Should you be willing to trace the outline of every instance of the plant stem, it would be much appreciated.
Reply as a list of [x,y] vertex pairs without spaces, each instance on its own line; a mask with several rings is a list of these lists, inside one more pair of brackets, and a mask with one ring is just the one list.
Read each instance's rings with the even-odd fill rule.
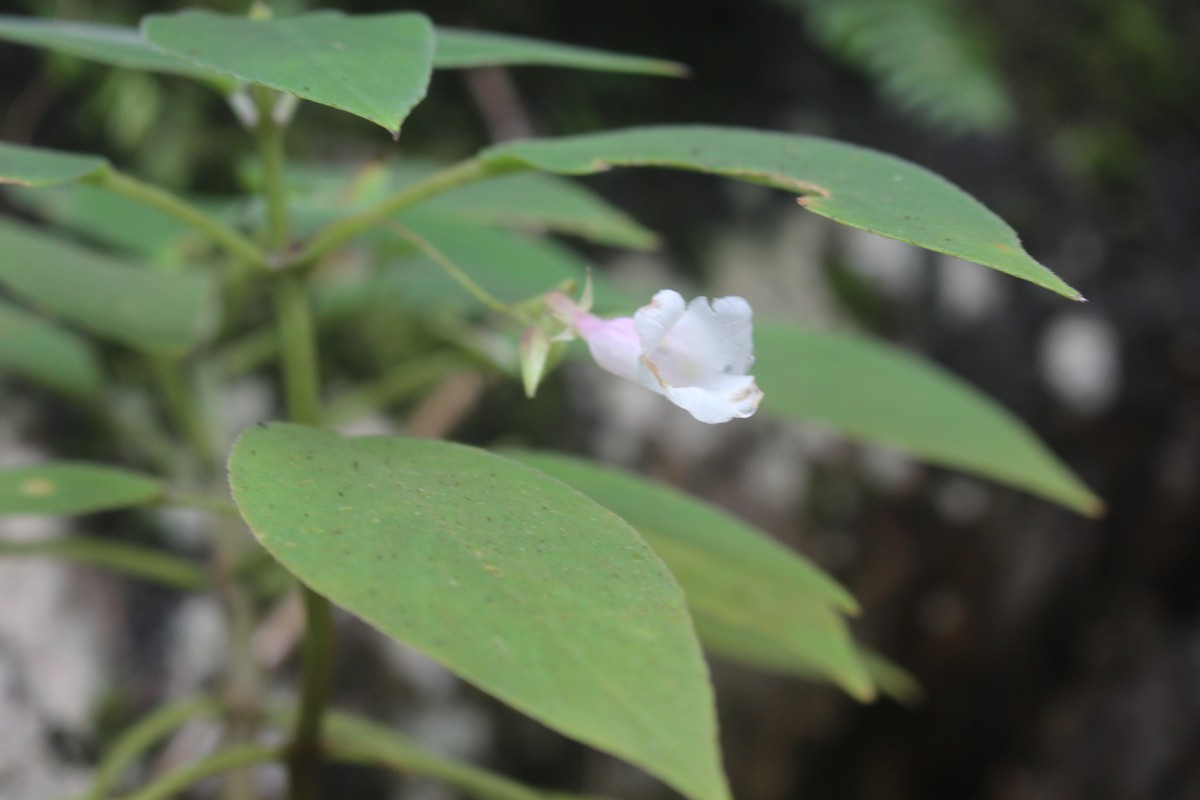
[[306,289],[303,277],[290,272],[277,276],[274,293],[274,299],[281,346],[285,398],[289,417],[292,421],[304,424],[315,425],[320,423],[320,392],[314,328]]
[[[262,682],[258,665],[254,658],[253,640],[256,628],[254,605],[246,589],[238,579],[236,572],[243,555],[242,526],[236,516],[218,519],[213,562],[215,580],[223,603],[229,616],[230,661],[223,678],[223,699],[227,707],[228,726],[226,732],[227,742],[232,745],[253,744],[261,716]],[[236,771],[229,775],[222,789],[221,800],[252,800],[256,795],[250,771]]]
[[227,518],[239,518],[240,514],[236,506],[226,497],[216,494],[209,494],[168,489],[160,505],[204,510]]
[[267,263],[267,257],[263,250],[247,237],[202,209],[161,188],[143,182],[110,168],[102,171],[89,180],[99,188],[123,196],[175,218],[200,231],[239,259],[252,265],[262,267]]
[[98,767],[93,780],[82,800],[103,800],[109,796],[125,771],[162,738],[196,717],[215,716],[220,712],[220,704],[210,697],[202,696],[184,699],[159,708],[144,716],[124,731],[108,751]]
[[[285,751],[289,777],[289,799],[294,800],[313,800],[316,796],[322,758],[321,729],[331,690],[333,666],[333,620],[331,603],[305,586],[301,585],[306,614],[300,708],[292,738]],[[285,396],[289,418],[296,423],[319,425],[321,412],[316,339],[304,273],[289,268],[278,276],[274,288],[274,298],[281,348]],[[264,170],[264,196],[268,211],[267,244],[277,254],[281,255],[288,249],[290,232],[284,177],[285,154],[282,130],[272,117],[272,93],[256,86],[256,98],[259,108],[258,135]]]
[[289,789],[289,800],[313,800],[316,796],[317,781],[323,756],[321,739],[323,722],[331,691],[333,664],[332,658],[334,633],[332,607],[328,600],[301,584],[306,618],[306,626],[303,647],[303,670],[299,712],[296,718],[291,742],[288,747]]
[[0,558],[8,556],[48,556],[106,568],[183,590],[202,590],[211,586],[208,577],[203,570],[187,560],[170,555],[157,550],[95,537],[75,535],[68,538],[34,542],[0,542]]
[[472,158],[460,162],[408,186],[380,202],[369,210],[331,223],[314,235],[305,248],[291,263],[294,268],[305,269],[319,262],[322,258],[357,236],[400,212],[434,196],[471,183],[521,169],[518,165],[499,167],[489,165],[477,158]]
[[278,747],[261,745],[244,745],[221,750],[210,756],[168,773],[141,790],[125,796],[122,800],[169,800],[191,785],[203,779],[258,764],[281,761],[285,753]]
[[344,713],[332,712],[329,716],[326,738],[332,759],[382,766],[403,774],[423,775],[442,781],[468,796],[490,800],[547,800],[548,795],[496,774],[428,751],[397,733],[392,728]]
[[217,460],[214,442],[206,420],[195,402],[196,392],[186,383],[182,362],[163,356],[149,356],[150,364],[168,410],[179,432],[189,444],[206,467],[213,465]]
[[259,148],[263,171],[263,194],[267,210],[267,239],[269,247],[279,256],[288,245],[290,236],[290,225],[287,204],[284,170],[286,158],[282,129],[276,122],[272,114],[274,93],[264,87],[255,86],[253,90],[259,111],[257,129]]
[[514,310],[485,290],[434,245],[414,231],[394,221],[386,221],[381,223],[394,233],[409,241],[443,270],[450,277],[486,307],[499,314],[512,315]]

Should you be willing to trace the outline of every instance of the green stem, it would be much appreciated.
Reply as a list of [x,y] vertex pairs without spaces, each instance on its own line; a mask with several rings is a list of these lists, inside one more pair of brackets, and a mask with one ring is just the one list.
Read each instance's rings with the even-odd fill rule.
[[201,590],[210,587],[209,579],[204,571],[190,562],[153,549],[92,537],[75,535],[68,538],[34,542],[0,542],[0,558],[7,556],[48,556],[109,569],[183,590]]
[[304,277],[290,272],[278,276],[275,286],[274,298],[282,355],[285,397],[290,420],[304,424],[315,425],[320,423],[320,392],[314,327]]
[[306,626],[303,647],[304,672],[302,676],[300,706],[288,751],[290,800],[313,800],[316,796],[317,781],[322,757],[321,739],[323,723],[331,691],[333,664],[332,658],[334,633],[332,607],[329,601],[306,586],[301,585],[306,617]]
[[196,402],[197,393],[188,385],[181,362],[162,356],[149,356],[150,364],[163,399],[178,431],[190,445],[206,467],[213,465],[218,460],[212,434],[205,419]]
[[110,168],[102,171],[89,181],[104,190],[123,196],[175,218],[200,231],[239,259],[253,265],[261,267],[267,263],[267,257],[261,248],[248,238],[205,211],[169,192],[126,175]]
[[81,800],[103,800],[108,797],[126,770],[160,740],[194,718],[218,715],[221,706],[212,698],[202,696],[181,700],[159,708],[143,717],[123,732],[108,751],[98,766],[93,781]]
[[292,262],[293,267],[304,269],[314,265],[327,255],[357,236],[400,212],[434,196],[471,183],[520,169],[519,166],[496,167],[472,157],[408,186],[380,202],[367,211],[333,222],[315,234],[304,249]]
[[547,795],[501,776],[476,767],[431,753],[385,726],[343,713],[334,712],[329,715],[326,739],[331,758],[343,761],[381,766],[405,774],[423,775],[442,781],[467,795],[485,800],[546,800]]
[[247,334],[240,339],[230,342],[214,354],[213,362],[220,373],[227,377],[237,377],[257,369],[273,359],[280,351],[278,331],[272,328],[257,330]]
[[185,480],[187,471],[186,459],[182,458],[177,444],[157,423],[150,414],[142,414],[119,407],[115,398],[107,398],[107,402],[102,406],[93,407],[92,411],[98,411],[123,444],[129,445],[143,457],[153,463],[160,472],[177,480]]
[[235,505],[226,498],[215,494],[206,494],[169,489],[162,500],[161,505],[205,510],[224,517],[235,518],[240,517],[240,513]]
[[[285,751],[289,777],[289,799],[294,800],[315,800],[321,765],[321,728],[331,692],[333,665],[333,628],[332,607],[328,600],[302,585],[306,615],[300,700],[300,708],[292,738]],[[274,289],[274,298],[281,348],[285,395],[289,418],[296,423],[319,425],[321,414],[316,338],[304,273],[294,270],[287,270],[278,276]],[[256,97],[259,108],[259,145],[264,168],[264,196],[268,209],[267,244],[279,255],[287,248],[290,229],[284,180],[285,156],[282,131],[271,116],[271,92],[257,88]]]
[[[263,685],[259,667],[254,658],[254,638],[256,627],[254,604],[246,588],[238,579],[236,573],[244,551],[243,528],[238,519],[227,517],[218,521],[214,553],[214,578],[230,621],[230,660],[224,675],[222,691],[228,717],[225,740],[231,745],[251,744],[255,739],[262,711],[261,704]],[[248,771],[230,773],[222,789],[221,800],[251,800],[256,796],[252,774]]]
[[425,238],[405,226],[393,221],[386,221],[382,223],[390,230],[413,244],[443,270],[450,277],[490,310],[500,314],[513,315],[513,309],[489,293],[471,278],[449,258]]
[[255,86],[253,90],[259,113],[257,129],[259,148],[263,171],[263,194],[267,210],[267,238],[270,248],[280,255],[287,246],[290,236],[290,223],[288,213],[284,172],[286,158],[282,128],[275,121],[272,114],[274,93],[264,87]]
[[258,764],[282,761],[284,754],[281,748],[275,746],[255,745],[245,745],[225,749],[205,758],[168,773],[141,790],[125,796],[122,800],[169,800],[188,787],[204,779]]

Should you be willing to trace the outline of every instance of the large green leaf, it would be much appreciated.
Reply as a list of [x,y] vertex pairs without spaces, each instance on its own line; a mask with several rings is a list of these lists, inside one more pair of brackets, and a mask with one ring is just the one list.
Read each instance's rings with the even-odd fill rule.
[[763,411],[830,424],[854,437],[893,446],[924,460],[980,475],[1028,491],[1087,514],[1099,514],[1103,504],[1012,414],[950,373],[895,348],[852,335],[804,330],[778,323],[758,323],[755,330],[756,360],[754,371],[764,394]]
[[0,142],[0,184],[12,184],[31,187],[49,186],[77,181],[96,174],[108,167],[106,160],[100,157],[76,154]]
[[453,68],[495,65],[540,65],[602,71],[623,72],[665,76],[682,76],[688,73],[687,67],[678,63],[664,60],[635,56],[523,37],[439,26],[436,31],[437,47],[434,65],[439,68]]
[[564,481],[616,513],[632,524],[666,563],[683,588],[703,642],[709,646],[708,630],[731,630],[763,641],[773,650],[838,683],[857,697],[867,699],[874,690],[837,611],[855,611],[858,605],[844,589],[804,558],[722,511],[674,489],[578,459],[544,453],[515,452],[508,455]]
[[575,183],[547,175],[529,173],[504,176],[474,184],[437,196],[422,204],[422,210],[435,211],[471,222],[514,227],[536,232],[541,230],[579,236],[598,243],[643,250],[653,249],[657,244],[657,236],[623,212],[587,189]]
[[383,437],[347,439],[327,431],[288,424],[251,428],[236,442],[229,466],[235,503],[264,547],[302,581],[387,634],[421,650],[476,685],[551,727],[641,766],[696,800],[719,800],[728,796],[720,769],[711,688],[681,592],[662,562],[624,521],[582,495],[535,470],[483,451],[443,442]]
[[163,273],[134,268],[75,245],[54,238],[24,224],[0,218],[0,285],[16,296],[72,322],[100,336],[144,350],[165,353],[182,353],[204,340],[214,328],[216,320],[216,291],[210,276],[196,272]]
[[150,46],[136,29],[120,26],[23,17],[0,16],[0,39],[39,47],[112,66],[149,71],[184,75],[201,79],[225,88],[231,88],[234,82],[228,78],[156,50]]
[[426,93],[431,73],[434,47],[433,28],[423,14],[399,13],[349,16],[336,12],[317,12],[279,19],[260,20],[221,15],[201,10],[189,10],[169,15],[151,15],[142,21],[142,32],[152,44],[177,57],[246,82],[263,85],[366,118],[398,136],[402,121]]
[[653,166],[714,173],[799,193],[802,206],[843,224],[989,266],[1077,300],[1082,299],[1077,292],[1025,253],[1014,231],[980,203],[939,176],[893,156],[849,144],[807,136],[741,129],[700,126],[663,126],[541,140],[519,140],[485,149],[480,157],[495,167],[522,166],[563,174],[588,174],[619,166]]
[[78,514],[148,505],[160,500],[165,490],[160,481],[141,474],[106,466],[80,463],[58,462],[34,467],[0,470],[0,514],[19,515],[55,515]]
[[74,396],[87,397],[96,395],[102,387],[103,379],[99,361],[89,343],[79,337],[35,316],[0,301],[0,368],[45,387]]
[[[157,50],[149,44],[137,29],[114,25],[72,22],[28,17],[0,16],[0,39],[35,46],[117,67],[192,76],[229,88],[234,82],[228,75]],[[670,61],[622,54],[522,37],[443,27],[437,27],[435,66],[439,68],[457,68],[494,65],[537,65],[670,76],[686,75],[687,67]]]

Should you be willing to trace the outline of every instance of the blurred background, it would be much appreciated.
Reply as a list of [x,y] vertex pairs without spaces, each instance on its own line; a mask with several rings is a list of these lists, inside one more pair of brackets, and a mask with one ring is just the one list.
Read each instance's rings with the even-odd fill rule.
[[[925,691],[920,703],[860,705],[830,688],[714,662],[728,771],[741,800],[1200,799],[1200,46],[1200,5],[1191,0],[660,0],[652,3],[432,0],[409,4],[344,2],[344,11],[424,10],[436,21],[674,59],[693,68],[687,81],[531,68],[440,73],[397,144],[365,122],[313,107],[300,110],[289,143],[296,157],[356,164],[397,152],[459,157],[492,140],[656,123],[712,123],[820,134],[886,151],[930,168],[967,190],[1014,226],[1030,252],[1090,299],[1084,306],[988,270],[836,226],[799,210],[786,194],[696,175],[623,170],[587,182],[664,238],[661,252],[634,255],[594,246],[581,251],[599,267],[649,283],[745,295],[757,310],[817,327],[859,330],[921,353],[973,384],[1024,419],[1109,505],[1105,517],[1091,521],[1029,496],[848,441],[817,427],[761,419],[711,429],[582,365],[561,370],[533,403],[509,380],[442,384],[436,405],[402,405],[364,427],[405,424],[483,445],[514,429],[522,442],[586,453],[649,473],[723,506],[813,557],[861,598],[860,637],[913,673]],[[116,727],[162,698],[210,679],[221,634],[217,607],[159,589],[48,564],[3,563],[0,581],[0,795],[15,798],[49,797],[75,787]],[[182,80],[113,70],[0,44],[0,139],[104,154],[132,173],[180,188],[217,193],[237,189],[236,159],[252,150],[218,96]],[[669,797],[664,788],[499,706],[345,619],[342,696],[368,708],[387,703],[403,728],[427,742],[540,786],[627,798]],[[0,382],[0,462],[12,464],[91,441],[88,419],[23,385]],[[4,11],[129,24],[178,3],[8,1]],[[331,773],[328,797],[448,797],[440,787],[342,768]],[[150,537],[146,519],[104,514],[84,525]],[[40,535],[60,522],[5,522],[9,535]],[[184,550],[190,520],[180,515],[163,522]],[[347,332],[330,345],[358,354],[364,343]],[[251,385],[245,403],[270,415]],[[241,13],[244,2],[212,3],[206,6]]]

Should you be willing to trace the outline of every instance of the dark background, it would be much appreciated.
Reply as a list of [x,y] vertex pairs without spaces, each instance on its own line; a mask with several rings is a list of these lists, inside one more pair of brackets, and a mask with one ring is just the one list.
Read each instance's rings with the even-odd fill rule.
[[[932,102],[894,85],[938,40],[905,48],[901,33],[867,25],[867,52],[896,50],[892,58],[857,55],[821,23],[826,2],[627,2],[415,2],[439,23],[474,26],[680,60],[695,71],[687,82],[533,69],[475,78],[438,74],[430,99],[407,123],[401,147],[459,156],[511,124],[546,135],[654,122],[700,122],[813,132],[878,148],[927,166],[968,190],[1014,225],[1032,253],[1090,298],[1085,311],[1035,287],[1009,281],[998,311],[967,326],[948,323],[929,273],[903,298],[858,279],[832,251],[824,268],[845,313],[872,333],[919,349],[1015,411],[1108,502],[1107,516],[1091,521],[1016,492],[967,481],[987,499],[974,514],[948,514],[944,498],[963,480],[930,468],[888,488],[871,481],[863,452],[847,444],[810,461],[810,490],[787,508],[765,511],[724,486],[714,458],[685,463],[665,445],[646,446],[641,465],[730,507],[824,561],[863,601],[862,637],[913,672],[927,693],[915,708],[885,700],[864,708],[828,689],[717,664],[728,771],[740,799],[1200,799],[1200,241],[1200,5],[1184,0],[994,0],[924,3],[948,40],[970,51],[1007,100],[1003,114],[957,113],[953,75]],[[226,118],[218,100],[183,83],[43,60],[31,49],[0,45],[0,137],[107,154],[132,170],[175,185],[218,192],[235,184],[225,160],[249,149],[236,130],[216,136],[202,124]],[[768,205],[741,203],[715,180],[686,175],[618,173],[591,183],[665,238],[673,266],[700,275],[713,247],[731,230],[769,235],[796,209],[783,194]],[[504,720],[490,750],[493,766],[536,783],[648,798],[663,790],[634,781],[610,762],[496,710]],[[1054,395],[1037,364],[1044,337],[1061,315],[1080,312],[1114,332],[1120,387],[1104,406],[1082,412]],[[389,152],[391,141],[354,121],[307,107],[299,119],[292,149],[307,155],[358,159]],[[169,4],[9,3],[5,10],[125,22]],[[579,447],[586,413],[541,438]],[[490,111],[478,94],[499,79],[516,94]],[[499,424],[494,410],[462,426],[461,436],[482,437]],[[343,789],[370,796],[371,778],[347,772]],[[394,3],[342,4],[351,11],[398,10]],[[742,463],[755,457],[754,442],[737,451]]]

